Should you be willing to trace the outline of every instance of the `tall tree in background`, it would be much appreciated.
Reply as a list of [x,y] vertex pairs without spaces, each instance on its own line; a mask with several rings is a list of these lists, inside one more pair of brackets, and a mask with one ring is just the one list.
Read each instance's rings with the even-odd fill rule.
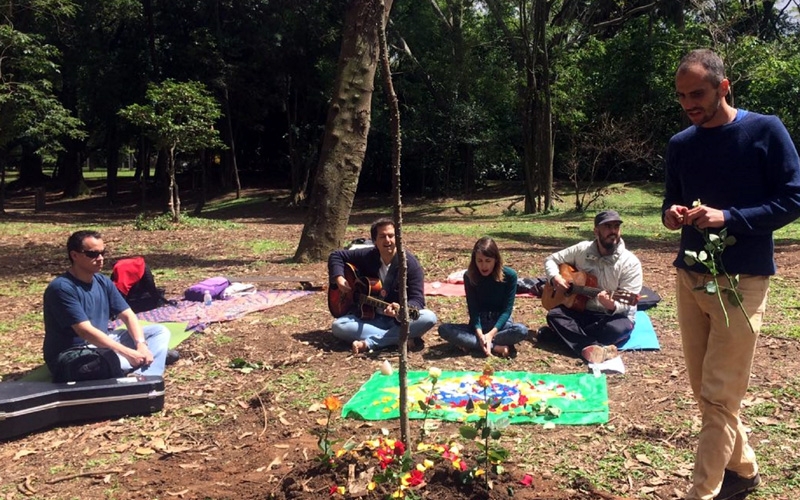
[[169,181],[167,206],[174,222],[179,222],[181,205],[176,175],[175,156],[176,152],[194,152],[209,148],[224,148],[214,124],[221,115],[220,107],[201,82],[177,82],[168,79],[160,84],[151,84],[146,94],[147,104],[133,104],[120,111],[120,115],[135,125],[143,128],[148,136],[160,147],[168,152],[167,172]]
[[[371,107],[375,73],[377,68],[379,56],[378,26],[371,20],[372,0],[351,0],[346,15],[337,75],[327,119],[317,173],[310,199],[308,213],[299,244],[294,257],[296,261],[322,260],[334,249],[338,247],[344,236],[358,185],[358,181],[367,145],[367,138],[371,121]],[[392,4],[392,0],[385,1],[385,17],[387,20]]]
[[[525,213],[531,213],[548,210],[552,207],[553,158],[554,151],[552,126],[550,58],[549,53],[548,32],[551,4],[548,0],[519,0],[513,9],[499,0],[488,0],[488,4],[504,35],[523,81],[519,88],[519,106],[522,111],[523,168],[525,180]],[[515,12],[516,18],[510,16],[509,12]]]
[[60,81],[60,52],[39,33],[48,19],[66,19],[74,15],[74,6],[70,1],[51,6],[46,2],[42,3],[35,9],[24,1],[17,4],[8,3],[2,6],[3,17],[0,23],[0,169],[4,169],[13,157],[19,158],[20,175],[17,182],[19,186],[41,186],[48,179],[42,172],[43,163],[53,163],[58,153],[64,149],[64,143],[69,140],[79,140],[85,136],[82,129],[83,123],[64,107],[58,97]]

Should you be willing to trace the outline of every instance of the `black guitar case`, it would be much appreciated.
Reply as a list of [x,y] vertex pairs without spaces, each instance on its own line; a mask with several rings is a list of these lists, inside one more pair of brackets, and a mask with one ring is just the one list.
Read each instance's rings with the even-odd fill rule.
[[112,379],[62,383],[24,381],[0,382],[0,440],[5,440],[61,424],[83,421],[108,419],[131,415],[145,415],[160,411],[164,403],[164,382],[161,376],[139,376]]

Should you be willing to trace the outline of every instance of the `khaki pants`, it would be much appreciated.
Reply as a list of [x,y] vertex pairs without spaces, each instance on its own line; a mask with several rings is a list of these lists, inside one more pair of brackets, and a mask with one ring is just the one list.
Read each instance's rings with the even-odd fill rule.
[[[751,332],[746,319],[740,308],[729,302],[724,293],[722,298],[728,313],[729,326],[726,326],[724,313],[717,297],[695,289],[709,281],[712,276],[679,269],[677,276],[677,309],[687,373],[702,416],[702,426],[699,436],[693,475],[693,484],[685,499],[690,500],[712,500],[719,491],[726,468],[745,478],[753,477],[758,471],[755,454],[748,443],[745,429],[739,417],[740,406],[747,390],[755,347],[766,304],[769,282],[769,276],[741,276],[738,288],[755,333]],[[721,278],[720,285],[728,286],[727,279]]]

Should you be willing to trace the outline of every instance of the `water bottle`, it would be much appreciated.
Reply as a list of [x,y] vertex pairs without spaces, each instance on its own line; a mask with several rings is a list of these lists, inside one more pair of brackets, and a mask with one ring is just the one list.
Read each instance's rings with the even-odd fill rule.
[[209,307],[212,303],[212,298],[210,292],[206,290],[203,296],[203,300],[204,306]]

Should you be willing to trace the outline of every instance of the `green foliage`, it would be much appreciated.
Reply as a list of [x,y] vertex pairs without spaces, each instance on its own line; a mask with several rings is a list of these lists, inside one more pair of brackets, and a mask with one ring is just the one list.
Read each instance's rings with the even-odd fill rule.
[[63,150],[63,140],[68,139],[79,139],[86,136],[81,129],[83,123],[66,109],[57,98],[54,83],[58,77],[59,68],[56,62],[60,54],[55,47],[44,42],[44,37],[37,34],[30,34],[15,30],[11,24],[0,24],[0,45],[3,49],[0,59],[0,151],[15,143],[24,142],[35,145],[38,154],[45,159],[50,158],[59,151]]
[[219,105],[202,83],[197,81],[177,82],[170,78],[159,84],[150,84],[146,93],[147,104],[133,104],[119,111],[120,116],[143,129],[159,146],[186,152],[191,152],[206,148],[224,148],[225,146],[220,139],[218,131],[213,128],[215,123],[222,115]]

